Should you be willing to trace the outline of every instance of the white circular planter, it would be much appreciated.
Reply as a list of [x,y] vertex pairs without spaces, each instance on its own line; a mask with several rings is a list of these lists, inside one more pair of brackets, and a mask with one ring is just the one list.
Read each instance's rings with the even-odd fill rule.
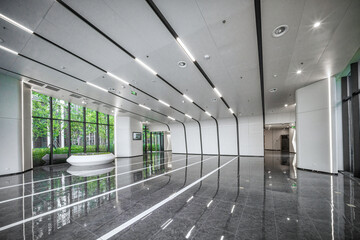
[[115,158],[115,157],[112,153],[106,154],[100,154],[93,153],[89,154],[85,154],[71,155],[66,161],[72,165],[75,166],[89,166],[105,164],[112,162]]

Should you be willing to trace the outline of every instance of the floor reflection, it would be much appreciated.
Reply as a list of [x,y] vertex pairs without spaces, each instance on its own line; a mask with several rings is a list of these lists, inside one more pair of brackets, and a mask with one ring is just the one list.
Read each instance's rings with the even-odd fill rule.
[[[97,239],[120,226],[129,226],[114,234],[113,238],[130,239],[303,239],[360,239],[360,223],[359,217],[360,199],[358,182],[341,174],[334,176],[306,171],[296,170],[296,155],[277,152],[266,152],[265,158],[249,157],[208,156],[171,154],[170,152],[154,152],[140,157],[130,158],[119,158],[112,164],[79,168],[64,164],[39,168],[21,175],[2,177],[0,188],[0,239],[46,239],[50,238],[73,239]],[[169,201],[150,212],[146,212],[166,199]],[[142,216],[137,221],[127,225],[136,216]]]

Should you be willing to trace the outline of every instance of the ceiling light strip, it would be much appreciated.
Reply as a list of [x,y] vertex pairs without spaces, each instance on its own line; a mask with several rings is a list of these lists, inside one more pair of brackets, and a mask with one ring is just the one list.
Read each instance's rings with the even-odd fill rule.
[[229,107],[224,98],[222,98],[220,92],[216,91],[215,85],[213,83],[205,72],[182,41],[178,35],[156,5],[153,1],[154,0],[146,0],[146,1],[153,10],[155,13],[171,34],[184,50],[204,77],[217,94],[221,96],[220,97],[224,104],[229,108]]
[[154,75],[157,75],[157,73],[151,68],[139,59],[137,58],[135,58],[135,61],[141,65],[143,67]]
[[177,41],[184,50],[191,60],[194,62],[196,61],[192,54],[191,53],[186,46],[178,36],[176,39]]
[[33,31],[19,23],[7,17],[2,14],[0,14],[0,18],[14,25],[31,34],[33,33]]
[[[111,42],[116,46],[126,53],[127,55],[136,60],[136,57],[133,55],[128,51],[117,43],[107,35],[94,25],[90,22],[84,17],[61,0],[57,0],[60,4],[83,21],[91,27],[100,34]],[[182,95],[183,95],[181,91],[180,91],[171,84],[166,80],[150,68],[149,71],[151,70],[153,71],[152,73],[154,74],[163,81],[171,87],[176,91]],[[185,45],[184,45],[186,49],[187,49]],[[192,57],[191,53],[190,54]],[[145,65],[148,67],[146,64]]]
[[213,88],[213,89],[217,95],[221,98],[222,96],[218,89],[217,88]]
[[0,44],[0,49],[1,49],[15,55],[18,55],[19,53],[15,51],[1,45]]
[[129,82],[128,82],[124,80],[112,73],[108,72],[107,73],[106,71],[107,75],[111,76],[111,77],[116,79],[122,82],[127,85],[129,85]]
[[91,86],[101,90],[105,92],[107,92],[109,91],[99,86],[89,82],[86,82],[87,84]]
[[[57,86],[49,84],[46,82],[42,81],[38,79],[33,78],[29,76],[21,74],[17,72],[12,71],[2,67],[0,67],[0,69],[20,76],[23,77],[37,81],[42,83],[45,84],[61,89],[61,90],[69,92],[73,94],[76,94],[82,97],[85,97],[94,101],[100,102],[100,103],[109,105],[110,106],[114,108],[116,108],[120,110],[123,110],[134,115],[135,115],[146,118],[155,122],[157,122],[165,125],[170,129],[167,123],[162,122],[158,120],[153,119],[137,113],[133,112],[129,110],[124,109],[111,104],[106,103],[100,100],[86,96],[70,90]],[[121,97],[124,99],[128,101],[128,99]],[[110,93],[114,95],[116,94]]]
[[185,94],[183,94],[184,98],[188,100],[189,102],[193,103],[193,101],[190,97]]
[[191,115],[186,114],[185,115],[185,116],[191,119],[193,118],[190,116]]
[[167,103],[159,99],[158,101],[164,105],[168,107],[169,107],[171,106]]
[[172,116],[167,116],[168,118],[174,121],[175,121],[175,118],[171,117]]

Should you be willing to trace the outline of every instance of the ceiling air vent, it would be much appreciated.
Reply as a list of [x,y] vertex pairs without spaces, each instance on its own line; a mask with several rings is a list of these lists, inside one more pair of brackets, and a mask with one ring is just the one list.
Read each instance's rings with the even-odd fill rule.
[[77,99],[81,98],[81,96],[74,94],[70,94],[72,95],[68,95],[75,98],[79,98]]
[[59,91],[59,89],[51,86],[47,86],[44,88],[54,91]]
[[27,82],[41,87],[45,85],[45,84],[32,80],[30,80]]

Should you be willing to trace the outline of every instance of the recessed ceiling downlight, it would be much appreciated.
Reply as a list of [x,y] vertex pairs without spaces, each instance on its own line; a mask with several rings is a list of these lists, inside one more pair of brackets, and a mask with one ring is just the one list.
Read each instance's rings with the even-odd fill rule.
[[281,25],[277,27],[273,30],[272,35],[273,37],[277,38],[282,36],[287,32],[289,28],[288,25]]
[[180,68],[185,68],[187,65],[185,61],[180,61],[179,60],[178,65]]
[[276,88],[273,88],[269,89],[269,92],[274,93],[279,89]]

